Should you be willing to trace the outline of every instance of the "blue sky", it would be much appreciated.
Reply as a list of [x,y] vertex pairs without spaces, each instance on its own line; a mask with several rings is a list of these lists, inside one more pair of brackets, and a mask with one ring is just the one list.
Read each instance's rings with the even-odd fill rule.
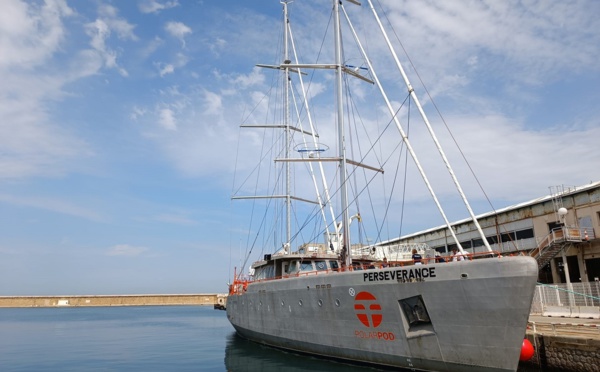
[[[238,126],[266,87],[267,72],[254,68],[255,63],[275,63],[280,18],[281,8],[278,0],[220,1],[171,0],[85,1],[52,0],[36,1],[3,0],[0,26],[0,295],[224,292],[238,254],[241,227],[233,214],[230,200],[237,149]],[[600,180],[600,33],[600,3],[596,1],[450,1],[381,1],[420,74],[497,208],[515,204],[547,194],[549,185],[577,186]],[[297,0],[292,6],[292,14],[303,14],[295,25],[301,46],[315,53],[323,39],[313,22],[328,20],[330,5],[326,0]],[[406,233],[432,227],[432,220],[421,218]],[[475,197],[476,213],[490,210]],[[449,213],[455,220],[466,215]]]

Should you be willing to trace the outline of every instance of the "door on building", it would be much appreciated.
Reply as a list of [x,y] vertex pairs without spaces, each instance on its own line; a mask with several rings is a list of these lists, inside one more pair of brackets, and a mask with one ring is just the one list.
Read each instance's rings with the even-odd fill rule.
[[[571,283],[577,282],[581,282],[582,280],[580,273],[578,262],[578,256],[567,256],[567,260],[569,273],[569,278]],[[555,258],[558,269],[559,275],[560,275],[561,283],[566,283],[566,279],[563,261],[561,257]]]
[[590,281],[600,281],[600,258],[596,258],[592,259],[589,259],[585,260],[586,269],[589,282]]
[[551,284],[553,283],[551,266],[549,262],[548,264],[547,264],[543,267],[539,269],[538,278],[538,282],[545,284]]
[[558,222],[549,222],[548,224],[549,232],[552,232],[553,229],[562,227],[563,225],[562,223]]

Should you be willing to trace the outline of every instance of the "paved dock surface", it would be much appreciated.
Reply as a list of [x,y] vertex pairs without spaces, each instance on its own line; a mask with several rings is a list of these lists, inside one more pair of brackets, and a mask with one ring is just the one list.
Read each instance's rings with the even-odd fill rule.
[[567,337],[571,337],[600,340],[600,319],[577,318],[563,317],[552,317],[535,315],[531,315],[529,318],[527,334],[538,334]]

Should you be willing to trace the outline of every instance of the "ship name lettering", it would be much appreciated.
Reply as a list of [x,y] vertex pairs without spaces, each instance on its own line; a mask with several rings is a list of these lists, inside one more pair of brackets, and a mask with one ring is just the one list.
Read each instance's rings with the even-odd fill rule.
[[365,272],[363,275],[363,281],[382,281],[395,280],[399,282],[407,282],[422,281],[426,278],[431,278],[436,277],[435,267],[425,267],[421,268],[401,269],[389,271],[377,271]]

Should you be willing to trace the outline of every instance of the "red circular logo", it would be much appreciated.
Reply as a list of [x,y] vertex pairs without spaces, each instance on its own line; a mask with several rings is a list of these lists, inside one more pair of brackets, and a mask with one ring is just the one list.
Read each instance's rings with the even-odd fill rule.
[[376,297],[372,294],[368,292],[359,292],[355,297],[355,303],[354,307],[358,318],[361,322],[361,323],[367,327],[371,327],[376,328],[381,324],[382,320],[381,305],[375,301],[377,301]]

